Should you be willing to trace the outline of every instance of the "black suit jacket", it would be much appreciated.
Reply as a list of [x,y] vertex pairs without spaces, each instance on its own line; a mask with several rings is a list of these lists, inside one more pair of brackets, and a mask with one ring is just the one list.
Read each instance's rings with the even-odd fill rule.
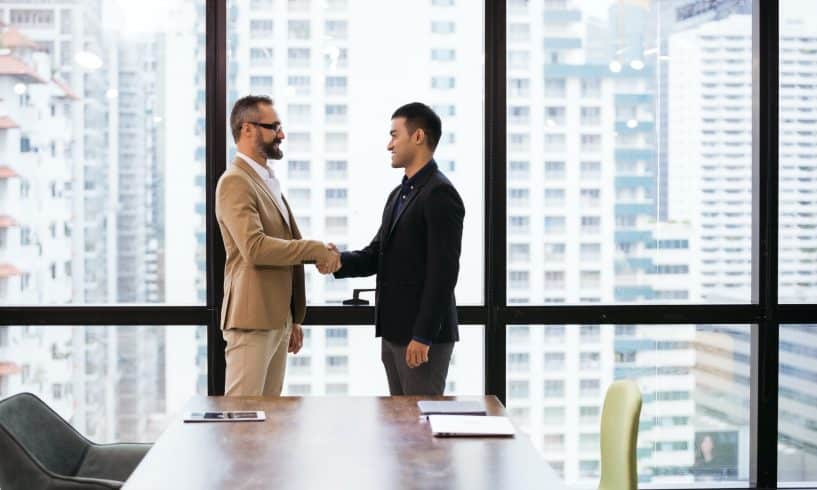
[[401,186],[396,187],[390,194],[385,207],[380,228],[370,244],[362,250],[342,253],[342,268],[334,274],[336,278],[367,276],[377,274],[375,315],[376,335],[400,345],[407,345],[414,336],[436,343],[459,341],[456,305],[454,290],[458,277],[464,214],[464,207],[458,192],[442,172],[436,168],[416,182],[400,212],[392,222],[393,209],[400,194]]

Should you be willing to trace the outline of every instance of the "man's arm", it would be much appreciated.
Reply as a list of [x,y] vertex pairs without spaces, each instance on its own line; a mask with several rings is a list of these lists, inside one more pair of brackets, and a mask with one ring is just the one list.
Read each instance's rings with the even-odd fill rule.
[[391,221],[388,215],[390,204],[401,187],[398,187],[391,191],[386,201],[380,228],[368,246],[358,251],[344,252],[340,254],[340,268],[334,274],[334,278],[361,277],[371,276],[378,273],[379,262],[379,258],[381,247],[381,240],[385,227],[389,225]]
[[432,190],[424,207],[424,213],[427,230],[427,255],[425,281],[418,314],[412,332],[415,340],[420,339],[431,341],[439,333],[443,317],[447,310],[458,278],[464,215],[464,206],[455,189],[449,185],[442,185]]
[[382,224],[380,229],[367,247],[357,251],[342,252],[340,258],[341,268],[334,273],[334,278],[360,277],[364,277],[377,274],[378,270],[378,264],[381,244],[380,239],[382,228]]
[[256,201],[247,197],[250,190],[245,180],[238,176],[226,176],[218,184],[216,194],[216,213],[235,242],[243,259],[249,264],[256,265],[289,266],[298,265],[307,260],[322,262],[329,260],[330,252],[322,242],[311,240],[289,240],[272,237],[264,234]]

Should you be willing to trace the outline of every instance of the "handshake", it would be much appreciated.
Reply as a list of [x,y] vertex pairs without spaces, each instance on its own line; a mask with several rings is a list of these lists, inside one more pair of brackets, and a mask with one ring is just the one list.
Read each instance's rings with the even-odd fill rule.
[[342,267],[340,252],[334,244],[328,243],[326,246],[326,253],[315,262],[316,267],[320,273],[326,275],[335,273]]

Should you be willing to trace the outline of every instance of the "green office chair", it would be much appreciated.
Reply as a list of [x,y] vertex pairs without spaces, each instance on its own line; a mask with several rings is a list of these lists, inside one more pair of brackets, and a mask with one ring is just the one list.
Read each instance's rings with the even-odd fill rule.
[[150,444],[110,444],[100,445],[90,442],[36,396],[29,393],[21,393],[0,401],[0,477],[0,486],[3,490],[30,489],[55,490],[102,490],[119,489],[150,448]]
[[636,383],[630,380],[623,380],[612,383],[606,393],[602,414],[601,425],[601,476],[598,490],[636,490],[638,485],[636,458],[636,450],[639,422],[642,400],[640,391]]

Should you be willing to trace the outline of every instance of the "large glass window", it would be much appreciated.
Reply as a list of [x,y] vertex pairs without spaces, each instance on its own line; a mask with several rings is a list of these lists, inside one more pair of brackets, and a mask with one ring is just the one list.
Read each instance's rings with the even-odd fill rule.
[[192,395],[207,395],[207,327],[192,326],[0,326],[0,399],[22,392],[34,393],[80,432],[95,442],[154,442]]
[[[0,305],[118,304],[135,303],[201,304],[205,301],[204,158],[205,101],[204,68],[204,2],[162,2],[150,8],[125,0],[105,2],[105,9],[97,9],[92,2],[75,2],[65,6],[49,2],[2,2],[0,22],[3,38],[3,67],[0,71],[0,93],[4,94],[0,119]],[[170,18],[193,19],[190,23],[158,22]]]
[[[375,337],[373,326],[304,326],[304,342],[302,351],[295,355],[289,355],[283,395],[301,395],[387,396],[389,392],[384,369],[381,360],[381,340]],[[484,327],[467,325],[460,327],[460,340],[455,346],[447,377],[445,395],[482,395],[484,391]]]
[[[228,112],[237,98],[253,92],[273,97],[288,138],[283,142],[284,162],[272,162],[286,198],[302,195],[306,183],[311,191],[311,200],[290,201],[298,223],[309,238],[337,244],[342,249],[357,250],[367,245],[379,228],[387,195],[401,182],[403,170],[391,168],[387,149],[391,113],[406,102],[421,101],[438,110],[444,132],[434,157],[460,193],[466,207],[460,275],[456,291],[458,305],[483,303],[483,146],[482,13],[465,2],[443,2],[426,9],[405,9],[401,2],[276,2],[265,8],[252,8],[247,1],[229,0],[228,37]],[[333,280],[320,277],[314,267],[308,267],[307,301],[311,305],[339,304],[350,296],[353,288],[374,288],[374,278]],[[383,43],[382,23],[351,21],[355,19],[390,18],[397,8],[402,12],[400,21],[389,28],[389,43]],[[252,36],[252,27],[263,25],[272,36]],[[290,165],[292,161],[311,161],[308,179],[299,165]],[[232,159],[235,149],[230,138],[227,151]],[[269,54],[255,60],[253,50]]]
[[778,295],[780,303],[814,303],[817,299],[817,57],[817,6],[812,2],[798,2],[794,0],[780,1],[779,101],[779,245],[778,268],[779,286]]
[[[531,241],[529,288],[508,288],[508,303],[739,303],[751,301],[752,207],[752,45],[751,2],[734,2],[715,8],[691,8],[681,3],[606,1],[507,2],[508,147],[509,175],[513,179],[520,161],[530,161],[530,227],[522,233],[510,228],[514,242],[525,236]],[[554,234],[565,247],[558,261],[548,251]],[[548,282],[556,265],[564,267],[557,292]],[[509,205],[515,213],[516,190],[509,186]],[[807,231],[797,229],[805,248]],[[583,242],[594,241],[592,249]]]
[[[566,483],[595,484],[599,476],[601,410],[607,387],[617,379],[632,379],[639,383],[643,399],[638,438],[638,470],[640,482],[658,484],[689,484],[700,481],[737,482],[748,482],[749,471],[750,327],[739,325],[557,325],[543,326],[509,325],[507,329],[507,407],[513,420],[543,454],[551,467],[562,473]],[[801,440],[791,461],[816,456],[803,447],[808,422],[806,414],[814,412],[813,403],[809,409],[792,407],[798,415],[790,433]],[[791,387],[801,394],[805,392],[793,380]],[[797,335],[814,336],[815,330]],[[797,466],[801,472],[811,466]]]
[[817,366],[814,361],[817,357],[817,324],[807,325],[784,325],[780,326],[778,424],[778,479],[780,483],[797,484],[801,486],[812,485],[817,479]]

